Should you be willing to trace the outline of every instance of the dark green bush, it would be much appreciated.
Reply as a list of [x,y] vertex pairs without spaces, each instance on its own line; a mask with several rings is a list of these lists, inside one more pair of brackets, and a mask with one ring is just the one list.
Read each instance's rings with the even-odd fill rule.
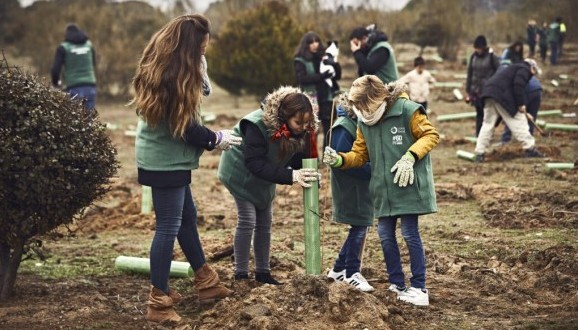
[[233,95],[240,95],[244,93],[260,97],[281,85],[291,85],[296,83],[293,65],[293,54],[304,32],[291,17],[288,9],[283,3],[271,1],[263,4],[255,8],[242,12],[229,20],[209,48],[208,59],[209,75],[217,84]]
[[[8,259],[20,258],[22,246],[33,236],[45,233],[61,225],[72,222],[76,215],[98,198],[107,192],[109,179],[117,171],[116,151],[96,113],[88,113],[79,101],[72,101],[66,93],[54,89],[39,81],[37,77],[14,69],[7,69],[5,65],[0,71],[0,145],[0,255],[0,277],[5,283],[7,269],[20,262],[12,259],[7,267]],[[2,297],[6,295],[6,284],[0,281]]]

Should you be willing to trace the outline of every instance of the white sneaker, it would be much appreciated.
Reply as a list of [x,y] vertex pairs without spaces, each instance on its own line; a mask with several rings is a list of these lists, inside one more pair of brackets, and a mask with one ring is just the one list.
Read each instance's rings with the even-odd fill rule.
[[398,296],[404,293],[407,289],[400,289],[397,285],[393,284],[391,284],[388,289],[388,290],[393,292],[397,294]]
[[346,277],[344,281],[347,283],[364,292],[370,292],[375,290],[359,272],[355,272],[352,276],[348,278]]
[[336,281],[344,281],[344,280],[346,276],[346,271],[345,269],[339,272],[336,272],[332,269],[328,272],[327,277],[332,279]]
[[422,289],[411,287],[398,294],[398,299],[418,306],[429,306],[429,294],[428,290],[422,291]]

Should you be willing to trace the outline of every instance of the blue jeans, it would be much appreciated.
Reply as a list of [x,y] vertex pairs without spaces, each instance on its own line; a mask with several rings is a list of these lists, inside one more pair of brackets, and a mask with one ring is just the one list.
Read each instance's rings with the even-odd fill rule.
[[333,268],[337,273],[345,269],[346,271],[346,277],[350,277],[355,273],[360,271],[361,259],[360,261],[361,251],[367,231],[368,226],[353,226],[349,229],[349,233],[343,245]]
[[[425,289],[426,269],[426,263],[424,250],[418,228],[418,215],[401,215],[401,227],[402,235],[407,245],[410,258],[410,267],[412,275],[410,279],[411,286],[417,288]],[[405,287],[405,282],[400,253],[396,238],[396,232],[397,216],[393,217],[385,217],[379,218],[378,227],[378,234],[380,239],[390,283],[397,285],[399,287]]]
[[189,186],[181,186],[179,187],[168,187],[164,188],[152,187],[152,192],[153,202],[156,218],[156,231],[151,245],[150,252],[151,284],[166,293],[168,293],[168,281],[173,252],[175,238],[177,239],[182,250],[194,271],[201,268],[205,263],[205,258],[197,228],[197,211],[193,200],[191,191]]
[[94,110],[96,101],[96,86],[82,86],[78,87],[73,87],[68,89],[69,96],[74,97],[84,100],[84,105],[85,109],[90,110]]
[[[538,111],[540,107],[541,101],[541,90],[536,90],[538,91],[533,91],[527,94],[527,101],[526,110],[528,114],[532,115],[535,122],[537,119]],[[501,142],[507,142],[511,141],[512,134],[508,126],[506,125],[503,133],[501,137]],[[529,130],[532,135],[534,130],[534,125],[529,124]]]

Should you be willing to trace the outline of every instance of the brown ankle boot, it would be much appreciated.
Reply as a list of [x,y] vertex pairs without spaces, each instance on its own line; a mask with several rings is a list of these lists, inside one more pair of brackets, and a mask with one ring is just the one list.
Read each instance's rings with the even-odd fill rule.
[[209,264],[204,264],[200,269],[195,272],[194,284],[198,291],[199,302],[203,303],[210,302],[230,296],[234,292],[224,287],[220,280],[218,274],[207,265]]
[[169,291],[168,296],[172,299],[174,306],[182,301],[182,295],[176,291],[172,289],[169,289]]
[[176,313],[173,307],[174,303],[170,296],[167,295],[161,290],[152,286],[149,295],[149,299],[147,303],[147,313],[146,317],[147,321],[155,322],[160,323],[177,323],[181,321],[181,317]]

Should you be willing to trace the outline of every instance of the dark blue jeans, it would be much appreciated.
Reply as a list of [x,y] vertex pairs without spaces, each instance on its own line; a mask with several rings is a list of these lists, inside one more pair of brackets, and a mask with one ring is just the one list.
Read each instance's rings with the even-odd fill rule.
[[191,191],[189,186],[181,186],[179,187],[152,187],[152,192],[153,202],[156,218],[156,231],[151,245],[150,254],[151,284],[166,293],[168,293],[168,281],[173,252],[175,238],[177,239],[182,250],[194,271],[201,268],[205,263],[205,258],[197,228],[197,211],[193,200]]
[[343,245],[333,268],[337,272],[341,271],[345,268],[346,272],[346,277],[350,277],[355,273],[360,271],[361,262],[360,258],[364,240],[367,232],[367,226],[353,226],[349,229],[349,233]]
[[92,86],[83,86],[79,87],[73,87],[67,90],[71,97],[80,99],[85,101],[84,105],[85,109],[90,110],[95,109],[96,97],[96,87]]
[[[540,107],[541,103],[541,90],[538,90],[528,93],[527,97],[526,112],[530,114],[534,119],[534,123],[537,119],[538,111]],[[503,133],[501,137],[501,142],[507,142],[511,141],[512,135],[510,130],[507,125],[506,125]],[[535,126],[529,123],[529,132],[533,135],[534,130]]]
[[[424,250],[418,227],[418,215],[401,215],[401,231],[409,252],[410,262],[410,267],[412,275],[410,282],[412,287],[424,289],[426,278],[426,263]],[[400,253],[396,237],[396,232],[397,216],[395,217],[385,217],[379,218],[378,229],[378,234],[380,239],[390,283],[400,287],[405,287],[405,282]]]

